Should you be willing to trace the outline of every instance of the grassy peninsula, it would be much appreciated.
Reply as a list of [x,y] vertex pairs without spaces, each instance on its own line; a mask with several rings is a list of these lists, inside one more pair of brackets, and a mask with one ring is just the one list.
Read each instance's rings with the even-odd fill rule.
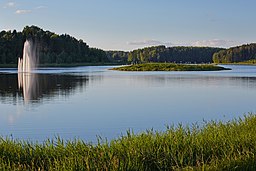
[[180,125],[176,127],[172,126],[167,127],[165,131],[161,132],[150,130],[140,134],[134,134],[130,131],[124,136],[110,142],[102,142],[100,139],[98,144],[94,144],[86,143],[81,140],[65,141],[59,138],[41,143],[37,143],[15,140],[11,138],[0,138],[0,170],[256,170],[256,116],[252,113],[241,118],[226,122],[220,122],[212,121],[200,126],[195,124],[192,126],[186,126]]
[[208,64],[184,64],[166,63],[146,63],[144,64],[138,64],[120,67],[114,68],[111,70],[126,71],[213,71],[226,70],[230,70],[227,68],[221,67],[216,65]]

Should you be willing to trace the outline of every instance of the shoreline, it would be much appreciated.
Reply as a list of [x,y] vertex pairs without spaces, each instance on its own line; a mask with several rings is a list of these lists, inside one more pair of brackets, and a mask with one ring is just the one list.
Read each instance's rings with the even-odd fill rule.
[[[114,63],[74,63],[68,64],[62,63],[64,64],[54,64],[56,63],[50,64],[39,64],[38,68],[53,67],[71,67],[88,66],[109,66],[113,65],[114,66],[122,65],[126,65],[128,64],[120,63],[116,63],[112,62]],[[195,65],[241,65],[256,66],[256,62],[255,64],[251,63],[213,63],[209,64],[192,64]],[[18,64],[0,64],[0,68],[17,68],[18,66]],[[180,64],[183,65],[190,65],[188,64]],[[127,66],[132,66],[130,65],[129,65]],[[160,62],[159,64],[161,64]],[[178,63],[177,65],[179,65]]]
[[255,64],[251,63],[214,63],[212,64],[221,65],[243,65],[252,66],[256,66],[256,62]]
[[[39,64],[38,66],[39,68],[52,67],[72,67],[87,66],[108,66],[121,65],[125,65],[121,63],[78,63],[64,64],[66,63],[60,64],[56,64],[52,63],[54,64]],[[18,68],[18,64],[0,64],[0,68]]]

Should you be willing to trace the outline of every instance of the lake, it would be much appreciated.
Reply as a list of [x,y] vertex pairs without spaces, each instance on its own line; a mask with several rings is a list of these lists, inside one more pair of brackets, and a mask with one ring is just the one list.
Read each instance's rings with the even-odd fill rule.
[[108,70],[112,66],[89,66],[69,68],[41,68],[31,73],[21,73],[17,74],[17,69],[0,69],[0,135],[4,137],[41,142],[49,138],[53,138],[57,136],[66,139],[80,138],[88,142],[96,142],[97,136],[110,140],[125,134],[128,129],[132,130],[136,133],[152,128],[160,131],[165,129],[167,125],[176,125],[181,123],[190,125],[194,123],[202,124],[204,121],[217,120],[227,121],[234,118],[242,117],[250,112],[256,112],[255,97],[256,99],[256,66],[228,65],[226,67],[233,69],[228,71],[195,72],[125,72]]

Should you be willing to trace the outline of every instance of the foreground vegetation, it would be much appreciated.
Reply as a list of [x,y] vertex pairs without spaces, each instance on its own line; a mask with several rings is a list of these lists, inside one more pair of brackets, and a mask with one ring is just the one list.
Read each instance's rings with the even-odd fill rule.
[[229,69],[215,65],[207,64],[185,64],[166,63],[148,63],[144,64],[138,64],[126,66],[114,68],[111,70],[128,71],[214,71],[225,70],[229,70]]
[[211,121],[201,126],[195,125],[189,127],[180,125],[176,127],[170,126],[164,132],[160,132],[149,130],[143,133],[136,135],[129,131],[126,135],[110,142],[101,142],[100,138],[98,144],[88,144],[81,140],[65,141],[59,138],[53,140],[49,140],[41,144],[4,138],[0,138],[0,170],[95,170],[204,170],[256,170],[256,115],[250,114],[244,118],[226,122],[227,123]]

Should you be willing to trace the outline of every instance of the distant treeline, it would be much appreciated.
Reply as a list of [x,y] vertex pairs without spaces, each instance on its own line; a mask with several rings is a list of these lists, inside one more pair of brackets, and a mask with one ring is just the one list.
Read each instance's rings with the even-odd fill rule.
[[45,31],[35,26],[30,27],[26,26],[21,33],[16,31],[17,30],[11,31],[4,31],[0,32],[0,64],[16,64],[18,57],[21,57],[23,52],[23,46],[26,39],[33,41],[36,46],[38,50],[38,54],[40,63],[44,64],[45,63],[76,63],[105,62],[109,62],[105,52],[102,50],[94,48],[90,48],[86,43],[81,40],[78,40],[66,34],[59,35],[49,31]]
[[125,64],[129,63],[128,62],[128,56],[129,52],[121,51],[106,51],[106,52],[108,59],[112,61],[113,62],[117,62]]
[[157,62],[167,62],[186,63],[212,63],[212,57],[214,53],[219,51],[223,49],[219,48],[203,47],[170,47],[160,46],[157,46],[153,47],[149,47],[132,51],[132,52],[128,53],[127,61],[132,63],[136,63]]
[[105,51],[95,48],[91,48],[84,42],[66,34],[59,35],[49,31],[45,31],[36,26],[26,26],[21,33],[15,30],[11,31],[4,31],[0,32],[0,64],[17,64],[17,59],[22,56],[24,43],[27,39],[34,42],[36,48],[37,48],[40,64],[59,64],[82,63],[116,63],[125,64],[136,63],[159,62],[193,63],[228,63],[252,60],[256,60],[256,44],[245,45],[228,49],[205,47],[174,47],[156,46],[139,49],[128,52],[120,51]]
[[236,47],[231,48],[224,50],[222,50],[218,52],[213,55],[213,61],[216,63],[228,63],[241,62],[252,61],[256,60],[256,45],[255,43],[253,44],[249,44]]

